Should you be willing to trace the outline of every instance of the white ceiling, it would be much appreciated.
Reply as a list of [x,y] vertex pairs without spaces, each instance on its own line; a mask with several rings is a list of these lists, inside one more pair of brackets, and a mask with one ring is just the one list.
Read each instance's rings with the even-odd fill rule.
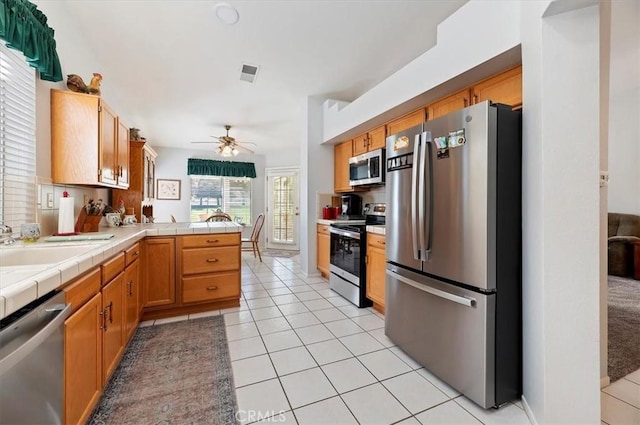
[[[299,144],[305,136],[307,95],[319,95],[351,102],[434,45],[437,25],[462,5],[467,0],[390,1],[228,1],[239,11],[240,21],[232,27],[220,22],[213,11],[217,1],[167,1],[131,0],[127,1],[68,1],[68,12],[103,65],[103,93],[110,87],[117,88],[119,99],[132,114],[128,119],[152,145],[202,150],[203,145],[194,145],[189,142],[211,140],[211,135],[224,135],[224,124],[233,125],[229,134],[239,140],[254,142],[259,154]],[[260,66],[255,84],[239,81],[242,62]]]

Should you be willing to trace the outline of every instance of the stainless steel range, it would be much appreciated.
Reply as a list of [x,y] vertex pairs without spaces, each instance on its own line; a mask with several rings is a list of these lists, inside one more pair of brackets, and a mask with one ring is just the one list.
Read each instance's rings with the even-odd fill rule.
[[371,301],[366,298],[366,267],[365,263],[366,249],[366,225],[385,224],[385,204],[366,204],[364,208],[364,220],[354,220],[350,223],[330,224],[330,273],[329,282],[330,288],[338,293],[358,307],[367,307],[372,305]]

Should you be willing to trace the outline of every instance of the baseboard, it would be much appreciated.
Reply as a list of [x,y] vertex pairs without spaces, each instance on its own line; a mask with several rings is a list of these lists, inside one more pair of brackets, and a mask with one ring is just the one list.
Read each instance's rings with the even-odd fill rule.
[[521,399],[525,413],[529,419],[532,425],[538,425],[538,423],[527,401],[525,396],[523,395]]
[[601,377],[600,386],[601,389],[610,385],[611,381],[609,376],[606,376],[602,378]]

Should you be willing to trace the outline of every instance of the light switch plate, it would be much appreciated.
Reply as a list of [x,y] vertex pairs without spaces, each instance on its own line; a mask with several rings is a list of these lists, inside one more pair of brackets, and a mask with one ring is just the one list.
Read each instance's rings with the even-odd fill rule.
[[46,196],[46,204],[47,208],[52,208],[54,207],[53,194],[54,193],[47,193]]

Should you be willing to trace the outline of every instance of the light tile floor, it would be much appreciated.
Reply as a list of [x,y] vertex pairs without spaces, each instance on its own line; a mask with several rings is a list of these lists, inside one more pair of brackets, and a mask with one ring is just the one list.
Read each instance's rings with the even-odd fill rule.
[[[237,308],[195,314],[140,324],[144,326],[220,314],[224,315],[239,408],[239,418],[243,424],[271,422],[302,425],[309,424],[531,424],[519,401],[507,404],[498,409],[483,410],[420,366],[397,347],[384,334],[384,316],[371,308],[358,309],[330,289],[326,280],[320,277],[304,277],[296,258],[263,257],[262,264],[249,253],[243,254],[241,306]],[[640,424],[640,370],[602,390],[602,424]]]

